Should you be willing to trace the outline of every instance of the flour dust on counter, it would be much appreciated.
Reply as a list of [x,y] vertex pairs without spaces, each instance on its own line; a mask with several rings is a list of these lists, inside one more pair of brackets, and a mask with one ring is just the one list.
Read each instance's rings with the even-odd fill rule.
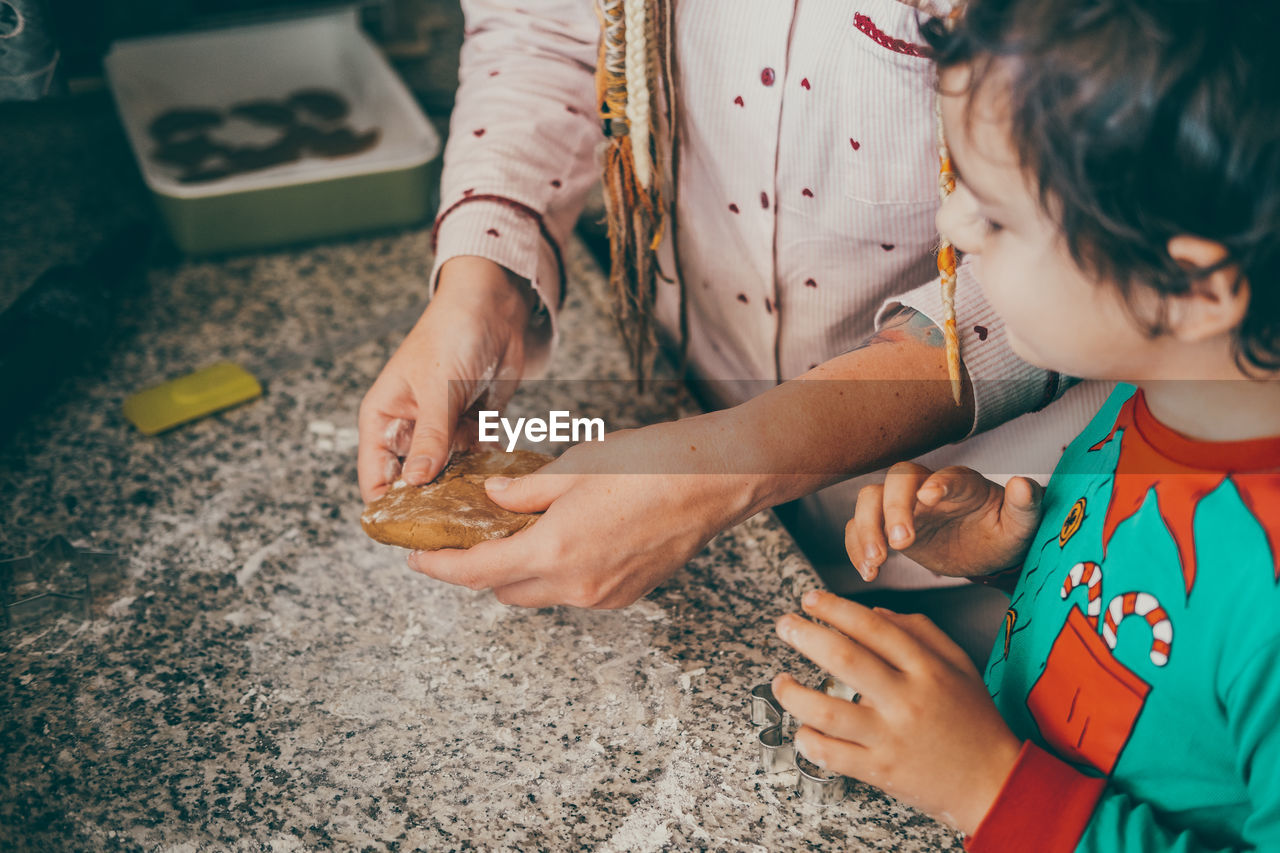
[[[283,372],[256,401],[154,437],[140,436],[117,413],[127,393],[172,373],[222,359],[265,360],[353,330],[363,317],[415,310],[430,263],[429,233],[405,232],[285,251],[154,266],[141,311],[119,318],[118,345],[0,448],[0,549],[20,556],[54,534],[121,554],[123,578],[86,621],[64,616],[19,633],[0,631],[0,775],[0,848],[115,850],[660,850],[665,849],[960,850],[955,834],[869,788],[859,788],[841,805],[822,810],[796,802],[785,783],[759,774],[743,697],[777,670],[806,671],[796,655],[776,641],[772,625],[817,578],[772,514],[764,513],[717,537],[682,572],[634,606],[617,612],[505,608],[491,595],[439,583],[407,569],[401,552],[371,543],[361,530],[354,455],[341,447],[364,393],[398,341],[391,333]],[[573,329],[551,370],[557,380],[625,379],[626,357],[593,294],[604,279],[577,242],[567,246],[571,279],[563,322]],[[646,398],[619,380],[612,396],[580,401],[613,427],[674,416],[688,399]],[[508,406],[515,416],[559,407],[532,384]]]
[[308,431],[313,438],[314,449],[319,452],[335,452],[343,454],[349,454],[354,452],[358,445],[358,429],[354,426],[344,426],[340,427],[330,420],[314,420],[307,424]]

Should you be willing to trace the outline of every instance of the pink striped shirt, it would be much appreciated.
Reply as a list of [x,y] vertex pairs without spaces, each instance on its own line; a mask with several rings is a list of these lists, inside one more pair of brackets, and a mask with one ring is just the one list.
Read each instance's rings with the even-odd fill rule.
[[[873,332],[881,306],[901,302],[941,321],[935,261],[937,189],[933,67],[920,53],[916,10],[895,0],[732,0],[688,0],[675,5],[683,137],[678,240],[688,302],[690,367],[700,379],[784,381],[847,351]],[[600,28],[592,0],[463,0],[467,21],[458,95],[446,151],[435,270],[455,255],[486,256],[531,281],[555,320],[563,283],[556,245],[567,239],[598,173],[595,152],[601,141],[593,77]],[[1012,356],[997,320],[967,269],[962,269],[957,308],[965,364],[976,389],[976,433],[1043,405],[1049,377]],[[1061,449],[1105,398],[1105,390],[1086,386],[1070,391],[1049,417],[1032,416],[945,451],[940,464],[968,464],[990,474],[1049,473]],[[851,486],[845,484],[808,501],[809,518],[836,536],[853,508]],[[677,328],[677,287],[660,284],[657,320],[670,339]],[[922,570],[889,566],[882,576],[891,587],[934,583]],[[664,270],[673,269],[670,239],[659,250]],[[737,404],[730,384],[720,404]]]

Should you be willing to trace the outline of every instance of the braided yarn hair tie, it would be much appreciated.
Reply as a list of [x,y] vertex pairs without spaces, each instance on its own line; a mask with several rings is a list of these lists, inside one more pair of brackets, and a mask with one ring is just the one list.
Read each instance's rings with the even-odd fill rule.
[[[956,321],[955,298],[957,278],[957,263],[955,247],[945,235],[940,235],[937,257],[937,268],[939,273],[943,310],[943,329],[948,375],[954,400],[958,407],[961,403],[962,386],[960,349]],[[944,134],[939,100],[936,108],[939,155],[940,160],[939,183],[940,200],[944,201],[954,191],[956,182]]]
[[[940,235],[937,257],[937,268],[939,273],[943,311],[943,332],[946,354],[947,369],[954,401],[957,406],[961,405],[962,382],[960,345],[957,330],[955,300],[957,277],[957,261],[955,248],[946,235]],[[939,198],[943,203],[955,189],[956,180],[945,135],[941,107],[941,88],[939,84],[935,98],[936,131],[939,160]],[[953,26],[962,8],[958,4],[946,18],[947,26]]]
[[[669,194],[666,174],[667,154],[660,143],[662,126],[655,102],[664,97],[671,144],[675,143],[672,115],[674,94],[669,76],[671,67],[671,13],[673,0],[599,0],[597,8],[603,31],[596,76],[597,98],[606,139],[603,154],[603,183],[610,247],[609,281],[615,304],[615,318],[637,377],[642,383],[650,372],[657,348],[653,317],[659,271],[655,253],[662,240]],[[682,332],[684,326],[682,293]]]
[[[653,317],[658,276],[675,283],[680,291],[679,316],[682,357],[688,342],[687,299],[680,269],[679,246],[675,237],[680,151],[674,21],[675,0],[596,0],[602,31],[596,75],[597,102],[606,140],[603,152],[603,184],[610,248],[609,280],[615,306],[615,318],[637,377],[642,383],[651,370],[657,348]],[[961,360],[955,313],[956,251],[945,235],[940,240],[937,258],[944,312],[943,330],[948,371],[955,403],[960,406],[962,385]],[[943,201],[955,188],[955,177],[943,130],[940,101],[935,101],[939,158],[939,192]],[[659,269],[655,254],[665,235],[670,235],[675,268],[669,278]],[[953,23],[961,8],[957,3],[947,21]],[[653,106],[659,99],[664,108],[661,115]]]

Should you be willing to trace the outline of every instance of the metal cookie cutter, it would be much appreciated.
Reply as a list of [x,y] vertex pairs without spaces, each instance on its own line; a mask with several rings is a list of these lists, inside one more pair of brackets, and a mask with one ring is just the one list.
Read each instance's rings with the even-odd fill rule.
[[[802,802],[822,805],[831,805],[841,802],[845,798],[848,780],[844,776],[828,773],[795,752],[793,734],[798,727],[795,721],[776,700],[768,682],[752,688],[749,695],[751,724],[760,729],[757,736],[761,768],[766,774],[793,770],[797,771],[796,791]],[[858,701],[859,693],[833,677],[827,677],[816,688],[827,695],[853,702]]]
[[0,561],[0,630],[34,622],[52,612],[72,612],[87,620],[94,593],[119,572],[116,552],[77,548],[60,534],[30,555]]

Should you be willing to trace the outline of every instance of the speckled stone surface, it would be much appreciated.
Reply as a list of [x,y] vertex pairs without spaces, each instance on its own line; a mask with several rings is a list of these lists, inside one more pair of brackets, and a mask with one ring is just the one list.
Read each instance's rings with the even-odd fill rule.
[[[276,850],[346,849],[517,850],[959,850],[956,835],[868,787],[856,786],[845,804],[824,808],[796,803],[787,777],[759,774],[745,692],[782,668],[815,676],[774,639],[772,624],[817,579],[772,516],[763,514],[720,536],[683,571],[640,603],[620,612],[507,609],[488,594],[447,586],[407,570],[403,552],[370,542],[360,531],[354,452],[357,403],[421,304],[430,235],[413,231],[233,258],[153,263],[141,292],[127,303],[112,345],[80,376],[60,387],[0,450],[0,557],[25,554],[54,534],[121,553],[122,576],[96,600],[88,622],[67,615],[0,634],[0,848],[24,850]],[[143,437],[122,420],[118,404],[133,390],[224,357],[286,366],[261,400],[158,437]],[[625,358],[588,286],[600,274],[574,245],[565,341],[552,375],[568,379],[623,379]],[[615,427],[672,417],[692,406],[669,391],[646,397],[617,382],[578,384],[596,395],[581,403]],[[26,221],[29,255],[0,269],[37,269],[27,256],[73,246],[75,202],[53,204],[49,222]],[[536,386],[512,403],[518,414],[547,409]],[[136,175],[116,173],[121,198],[137,200]],[[87,128],[115,145],[109,120]]]

